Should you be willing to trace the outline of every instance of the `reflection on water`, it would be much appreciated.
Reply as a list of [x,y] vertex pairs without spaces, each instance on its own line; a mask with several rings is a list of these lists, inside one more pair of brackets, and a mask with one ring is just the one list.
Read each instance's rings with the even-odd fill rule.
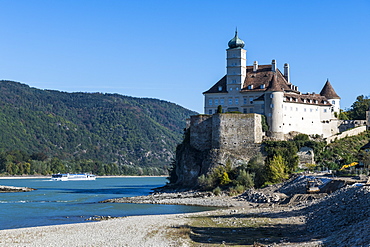
[[163,186],[166,181],[164,177],[121,177],[119,178],[98,178],[94,181],[52,181],[44,179],[0,179],[0,185],[35,188],[36,190],[29,192],[5,193],[0,193],[0,229],[5,229],[71,223],[86,222],[86,219],[96,215],[103,216],[112,216],[117,217],[133,215],[181,213],[207,210],[203,207],[198,207],[175,205],[130,204],[114,203],[97,203],[100,201],[112,198],[145,195],[149,194],[152,188]]

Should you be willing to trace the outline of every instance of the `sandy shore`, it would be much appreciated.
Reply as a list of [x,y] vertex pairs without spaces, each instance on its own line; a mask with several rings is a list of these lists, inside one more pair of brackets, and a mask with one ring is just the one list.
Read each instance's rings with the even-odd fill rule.
[[[4,230],[0,230],[0,246],[128,246],[157,247],[199,246],[206,247],[225,246],[222,240],[227,240],[229,246],[239,245],[250,246],[257,241],[273,243],[272,244],[255,246],[312,246],[321,246],[322,241],[300,236],[304,223],[304,217],[296,215],[294,210],[288,208],[250,207],[247,204],[245,208],[235,207],[204,212],[168,215],[132,216],[95,222],[27,228]],[[287,241],[282,242],[276,241],[285,236],[286,240],[294,239],[294,242]],[[270,233],[258,233],[259,230],[265,232],[265,226]],[[288,230],[283,226],[292,226]],[[263,223],[262,228],[256,226]],[[273,217],[267,216],[273,212]],[[259,234],[257,239],[255,234]]]
[[186,220],[182,214],[177,215],[161,215],[139,216],[134,216],[103,221],[77,224],[59,225],[39,227],[27,228],[4,230],[0,231],[0,246],[150,246],[154,247],[173,246],[188,246],[180,239],[171,237],[174,228],[185,224]]

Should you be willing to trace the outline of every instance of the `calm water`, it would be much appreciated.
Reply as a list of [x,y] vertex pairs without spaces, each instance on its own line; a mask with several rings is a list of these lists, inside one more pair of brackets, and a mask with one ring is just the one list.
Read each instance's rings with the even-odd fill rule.
[[94,181],[52,181],[45,179],[0,179],[0,185],[5,185],[21,187],[29,187],[37,189],[31,192],[9,193],[0,193],[0,229],[6,229],[71,223],[90,222],[85,220],[93,215],[106,216],[122,216],[156,214],[167,214],[193,212],[207,210],[203,207],[198,207],[175,205],[128,204],[118,203],[96,203],[99,201],[112,198],[145,195],[149,194],[152,188],[163,186],[166,181],[164,177],[136,178],[98,178]]

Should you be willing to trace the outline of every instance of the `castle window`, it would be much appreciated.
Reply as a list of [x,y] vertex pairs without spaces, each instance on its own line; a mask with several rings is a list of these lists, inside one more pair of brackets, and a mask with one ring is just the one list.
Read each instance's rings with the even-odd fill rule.
[[234,89],[237,91],[240,89],[237,87]]
[[270,108],[273,108],[275,106],[272,104],[270,104]]
[[273,94],[272,95],[271,93],[270,98],[273,98]]
[[253,90],[253,85],[248,85],[247,89],[251,90],[252,88]]
[[243,104],[247,104],[247,98],[244,98],[243,100]]
[[254,113],[253,110],[253,108],[250,108],[249,111],[250,113]]
[[238,105],[239,103],[239,99],[237,97],[235,100],[235,105]]
[[219,86],[218,89],[218,91],[222,91],[222,86]]
[[306,112],[306,108],[304,108],[304,112]]
[[324,109],[324,113],[328,112],[327,111],[327,109]]
[[232,99],[229,99],[229,105],[232,105],[233,103]]
[[216,106],[217,106],[219,102],[218,103],[218,99],[215,99],[214,102]]
[[228,89],[231,91],[234,89],[230,88]]
[[313,109],[311,107],[310,112],[313,112]]
[[212,109],[210,109],[209,112],[210,116],[212,113]]
[[224,105],[224,99],[220,99],[220,104],[223,105]]
[[298,111],[298,107],[296,107],[296,111]]
[[264,89],[265,87],[265,85],[263,83],[261,86],[260,84],[260,89]]
[[247,114],[245,113],[247,113],[247,109],[245,107],[243,110],[243,113]]
[[236,82],[235,78],[233,81],[232,79],[232,83],[236,83]]
[[213,103],[212,99],[209,99],[209,105],[212,106],[213,104]]
[[253,104],[253,97],[250,97],[249,100],[250,100],[250,104]]
[[332,104],[335,105],[335,100],[334,101],[333,99]]

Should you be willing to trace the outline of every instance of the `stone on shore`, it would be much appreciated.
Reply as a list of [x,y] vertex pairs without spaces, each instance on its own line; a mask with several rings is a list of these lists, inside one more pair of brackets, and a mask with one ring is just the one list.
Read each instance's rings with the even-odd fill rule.
[[35,190],[36,189],[25,187],[20,187],[8,186],[4,186],[0,185],[0,193],[13,192],[27,192]]

